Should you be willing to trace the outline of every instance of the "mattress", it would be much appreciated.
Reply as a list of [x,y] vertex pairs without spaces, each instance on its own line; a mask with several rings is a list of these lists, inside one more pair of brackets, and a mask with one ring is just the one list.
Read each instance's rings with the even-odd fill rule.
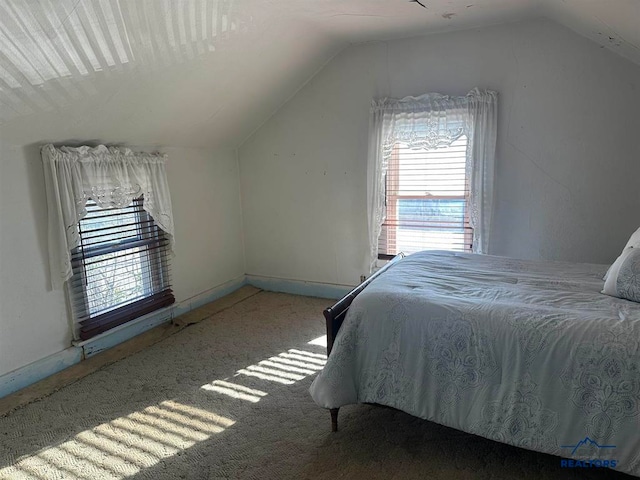
[[397,262],[355,298],[339,331],[325,367],[309,388],[315,403],[327,409],[365,402],[387,405],[428,420],[502,442],[579,461],[578,466],[605,466],[640,476],[640,304],[600,294],[606,266],[601,265],[527,261],[501,257],[437,251],[416,253]]

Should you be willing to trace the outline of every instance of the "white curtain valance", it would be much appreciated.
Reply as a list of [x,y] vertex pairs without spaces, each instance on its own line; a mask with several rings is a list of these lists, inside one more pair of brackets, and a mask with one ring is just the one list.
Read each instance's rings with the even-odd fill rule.
[[135,198],[144,195],[143,207],[153,218],[155,222],[168,236],[172,251],[174,243],[174,227],[170,196],[165,168],[166,155],[134,152],[126,148],[107,147],[103,145],[95,147],[82,146],[77,148],[67,147],[57,148],[50,144],[42,147],[41,151],[44,168],[48,208],[48,235],[51,282],[53,289],[60,289],[72,275],[71,251],[81,243],[77,223],[87,214],[86,203],[91,199],[101,208],[122,208],[130,205]]
[[368,162],[367,170],[369,239],[370,243],[370,269],[374,268],[377,257],[378,240],[385,217],[385,175],[391,154],[396,143],[403,143],[414,149],[431,149],[449,146],[462,135],[466,135],[468,139],[466,172],[469,179],[470,201],[470,222],[473,229],[473,249],[479,253],[487,253],[493,198],[493,185],[497,128],[497,93],[493,91],[483,91],[475,88],[465,96],[454,97],[431,93],[420,96],[395,99],[386,98],[373,101],[370,114]]
[[467,112],[467,97],[450,97],[433,93],[423,95],[419,97],[406,97],[400,100],[387,98],[373,102],[372,110],[380,116],[382,128],[383,152],[385,164],[390,157],[394,146],[397,142],[407,144],[409,148],[420,149],[418,148],[430,149],[449,146],[467,130],[468,117]]

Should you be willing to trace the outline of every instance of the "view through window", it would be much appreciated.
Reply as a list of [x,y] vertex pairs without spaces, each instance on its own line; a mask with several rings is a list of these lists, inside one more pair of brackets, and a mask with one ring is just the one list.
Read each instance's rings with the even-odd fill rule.
[[386,214],[378,244],[378,255],[383,258],[402,252],[409,254],[422,250],[436,249],[460,251],[472,251],[472,230],[469,223],[468,206],[469,189],[466,168],[467,136],[462,135],[449,146],[430,149],[414,149],[403,143],[396,143],[387,167],[386,182]]
[[80,338],[85,339],[174,302],[170,286],[170,278],[167,252],[169,243],[164,233],[155,223],[153,219],[143,208],[143,200],[141,196],[125,208],[102,209],[92,202],[87,205],[87,215],[78,223],[82,243],[72,253],[73,276],[70,282],[73,312],[80,325]]

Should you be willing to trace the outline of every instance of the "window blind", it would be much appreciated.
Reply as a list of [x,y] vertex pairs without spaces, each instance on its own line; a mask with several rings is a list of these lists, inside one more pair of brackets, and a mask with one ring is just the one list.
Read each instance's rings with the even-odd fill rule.
[[400,252],[411,253],[422,250],[439,249],[462,251],[471,251],[473,237],[468,214],[469,183],[466,174],[467,137],[463,135],[449,146],[431,149],[412,149],[406,144],[396,143],[387,167],[386,180],[386,214],[378,244],[378,253],[380,258],[387,258]]
[[168,254],[169,241],[150,215],[143,208],[143,197],[138,197],[128,207],[116,209],[101,209],[93,201],[87,204],[87,214],[79,223],[81,243],[72,253],[73,276],[68,283],[72,312],[79,325],[79,338],[84,340],[150,312],[174,303],[171,281]]

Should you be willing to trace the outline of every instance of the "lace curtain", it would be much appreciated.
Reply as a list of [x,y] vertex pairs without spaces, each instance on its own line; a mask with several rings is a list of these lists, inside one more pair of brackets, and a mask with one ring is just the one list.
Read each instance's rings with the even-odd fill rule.
[[76,148],[66,147],[56,148],[52,145],[45,145],[41,150],[44,167],[48,208],[48,232],[49,256],[52,288],[61,290],[66,280],[72,277],[71,251],[81,243],[77,223],[87,214],[86,205],[90,198],[101,208],[122,208],[128,206],[137,197],[144,195],[143,208],[151,215],[158,226],[167,233],[172,251],[174,242],[174,228],[171,202],[165,168],[166,156],[158,154],[135,153],[128,149],[100,146],[94,148],[86,146]]
[[370,270],[374,269],[377,256],[378,240],[385,217],[385,174],[394,144],[398,142],[405,143],[411,148],[431,149],[450,145],[463,134],[468,138],[466,171],[470,190],[470,222],[473,229],[473,250],[479,253],[487,253],[493,200],[493,185],[497,128],[497,93],[492,91],[481,91],[475,88],[465,96],[453,97],[432,93],[416,97],[406,97],[402,99],[382,99],[372,101],[369,130],[369,146],[367,176],[369,240],[370,244]]

